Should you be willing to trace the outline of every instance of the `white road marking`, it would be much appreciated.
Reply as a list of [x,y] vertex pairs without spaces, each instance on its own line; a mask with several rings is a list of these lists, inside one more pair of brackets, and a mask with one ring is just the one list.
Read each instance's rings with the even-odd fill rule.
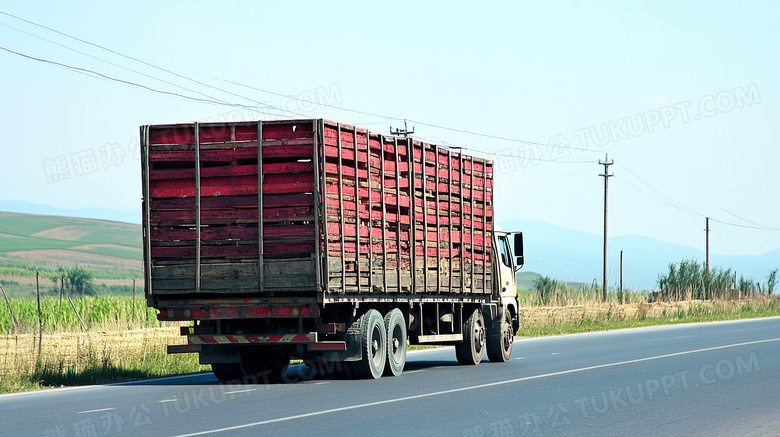
[[267,424],[289,421],[304,418],[369,407],[443,395],[486,388],[563,375],[648,361],[672,357],[743,346],[780,341],[780,337],[771,339],[753,341],[680,352],[630,360],[580,368],[561,371],[472,386],[404,397],[337,408],[290,416],[256,422],[181,435],[176,437],[188,437],[219,433],[259,426]]
[[551,355],[557,355],[560,353],[551,353]]
[[409,371],[405,371],[401,374],[403,375],[417,373],[422,372],[428,369],[421,369],[419,370]]
[[23,396],[44,395],[48,395],[80,390],[97,389],[101,389],[110,388],[114,386],[149,384],[155,382],[167,381],[188,378],[201,377],[212,372],[200,372],[190,374],[153,378],[102,384],[64,387],[60,387],[49,389],[33,390],[22,392],[0,394],[0,399]]
[[158,403],[176,402],[178,402],[178,398],[175,398],[171,399],[159,400]]
[[108,411],[116,409],[114,408],[105,408],[101,409],[89,410],[85,411],[77,412],[77,414],[85,414],[97,412]]
[[255,391],[258,389],[244,389],[242,390],[234,390],[236,391],[225,392],[226,395],[233,394],[248,392]]
[[517,360],[521,360],[525,358],[523,357],[514,358]]
[[327,384],[330,382],[326,381],[324,382],[318,382],[314,383],[314,385],[318,385]]

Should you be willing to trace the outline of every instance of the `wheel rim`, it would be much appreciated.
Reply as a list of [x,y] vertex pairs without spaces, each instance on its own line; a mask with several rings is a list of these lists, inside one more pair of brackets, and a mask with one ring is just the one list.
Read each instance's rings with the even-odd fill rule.
[[503,345],[505,351],[509,351],[513,343],[514,336],[512,331],[511,322],[512,321],[505,317],[505,324],[506,326],[504,332],[504,338]]
[[400,347],[401,343],[400,344],[401,330],[401,326],[395,326],[393,330],[390,344],[391,350],[391,355],[395,363],[401,362],[402,351]]
[[481,352],[484,346],[485,340],[485,333],[481,323],[478,320],[475,324],[474,333],[475,333],[474,338],[474,349],[477,353]]
[[382,349],[380,344],[381,336],[381,331],[376,325],[372,331],[371,352],[371,358],[373,363],[375,367],[379,367],[382,363]]

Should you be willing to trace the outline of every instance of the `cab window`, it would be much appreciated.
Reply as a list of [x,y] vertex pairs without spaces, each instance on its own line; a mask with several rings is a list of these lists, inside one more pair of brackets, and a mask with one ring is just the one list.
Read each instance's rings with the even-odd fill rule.
[[507,238],[502,236],[498,238],[499,249],[501,256],[501,260],[504,265],[511,268],[511,255]]

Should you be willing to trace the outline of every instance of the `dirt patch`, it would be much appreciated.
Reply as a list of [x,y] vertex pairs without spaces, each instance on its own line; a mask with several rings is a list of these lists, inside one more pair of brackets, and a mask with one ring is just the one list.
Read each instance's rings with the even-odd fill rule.
[[111,248],[129,251],[132,252],[143,253],[141,248],[111,244],[89,244],[87,245],[83,245],[70,248],[76,250],[90,250],[98,248]]
[[91,229],[87,228],[86,230],[84,226],[61,226],[59,227],[51,228],[31,235],[31,237],[35,237],[60,240],[72,241],[76,241],[83,237],[91,232]]
[[10,252],[6,253],[9,257],[21,258],[26,260],[53,263],[65,266],[71,266],[75,264],[84,266],[107,267],[114,267],[119,266],[136,269],[142,269],[142,262],[139,260],[133,260],[104,255],[100,255],[74,251],[58,249],[48,249],[44,250],[34,250]]
[[[0,280],[10,282],[14,282],[21,285],[35,285],[36,280],[34,276],[4,276],[0,275]],[[124,286],[133,286],[133,279],[109,279],[93,278],[93,283],[98,284],[102,284],[108,286],[113,286],[117,285]],[[143,294],[144,280],[142,279],[135,279],[137,293]],[[40,277],[40,283],[41,287],[50,287],[52,284],[51,280],[47,277]]]

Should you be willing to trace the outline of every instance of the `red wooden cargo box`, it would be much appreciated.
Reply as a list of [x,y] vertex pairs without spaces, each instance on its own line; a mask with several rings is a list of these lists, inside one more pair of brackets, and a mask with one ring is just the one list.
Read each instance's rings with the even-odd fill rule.
[[141,137],[143,190],[145,287],[150,303],[165,299],[245,297],[316,297],[319,303],[350,300],[439,298],[491,293],[490,255],[493,225],[492,162],[404,137],[386,136],[344,124],[318,119],[300,120],[142,126]]

